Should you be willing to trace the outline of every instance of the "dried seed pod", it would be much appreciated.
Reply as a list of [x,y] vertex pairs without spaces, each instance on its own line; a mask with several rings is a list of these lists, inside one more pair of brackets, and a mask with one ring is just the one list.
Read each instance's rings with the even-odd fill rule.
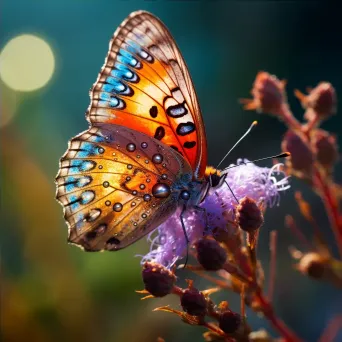
[[207,237],[208,238],[202,238],[195,243],[195,247],[197,252],[197,257],[198,261],[204,269],[214,271],[221,269],[224,265],[226,261],[227,257],[227,253],[225,249],[215,240]]
[[224,331],[226,333],[231,334],[236,332],[240,326],[242,321],[240,314],[234,312],[228,309],[220,314],[219,317],[219,325],[220,329]]
[[299,135],[290,130],[288,130],[284,137],[282,142],[281,147],[283,151],[287,151],[291,153],[291,158],[288,158],[287,163],[293,170],[303,172],[310,175],[314,159],[313,154],[311,150]]
[[264,221],[263,214],[262,212],[254,200],[246,196],[240,200],[236,208],[235,222],[238,224],[241,229],[247,232],[251,232],[255,231],[261,227]]
[[256,77],[253,86],[251,93],[254,99],[242,99],[241,102],[245,104],[244,109],[249,110],[256,110],[259,112],[276,115],[281,113],[281,108],[284,103],[286,103],[286,97],[284,89],[285,87],[285,81],[280,81],[277,77],[266,72],[259,72]]
[[326,82],[321,82],[306,95],[297,90],[296,89],[295,94],[300,101],[302,105],[307,111],[304,118],[310,121],[317,117],[322,120],[327,118],[336,113],[336,106],[337,102],[335,89],[330,83]]
[[203,316],[206,314],[208,305],[207,301],[203,293],[192,286],[190,287],[184,291],[181,297],[181,305],[184,311],[189,314],[195,316]]
[[155,263],[146,262],[143,267],[142,275],[143,281],[145,285],[145,289],[155,297],[163,297],[171,293],[176,281],[175,275],[163,266],[159,264]]
[[336,137],[332,135],[328,132],[321,129],[317,129],[312,132],[312,144],[316,159],[321,165],[327,168],[331,168],[334,165],[338,158],[338,148],[336,140]]
[[323,257],[317,253],[313,252],[312,252],[305,254],[300,260],[299,264],[297,266],[298,270],[304,274],[308,275],[308,276],[316,279],[320,279],[323,278],[325,272],[327,267],[327,259]]

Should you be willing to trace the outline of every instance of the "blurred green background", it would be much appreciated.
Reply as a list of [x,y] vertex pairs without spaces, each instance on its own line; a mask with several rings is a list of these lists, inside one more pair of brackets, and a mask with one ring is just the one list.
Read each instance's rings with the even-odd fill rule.
[[[289,101],[299,119],[303,112],[292,94],[294,88],[304,89],[326,79],[335,86],[338,94],[342,94],[342,48],[341,41],[342,27],[339,11],[324,2],[294,1],[148,1],[62,0],[56,1],[4,0],[2,4],[0,48],[4,54],[6,44],[18,35],[31,34],[42,38],[51,49],[54,58],[30,44],[1,66],[1,212],[1,335],[4,341],[155,341],[159,335],[167,341],[201,341],[203,329],[184,325],[177,317],[164,313],[151,312],[153,308],[167,303],[177,307],[175,299],[141,301],[135,291],[143,288],[140,273],[139,259],[133,256],[147,252],[148,244],[142,241],[118,253],[86,253],[66,243],[67,229],[62,216],[62,209],[55,200],[54,178],[58,169],[58,160],[67,148],[67,140],[88,127],[84,115],[89,102],[88,92],[96,78],[107,52],[108,42],[115,29],[130,12],[140,9],[148,10],[162,19],[174,36],[187,62],[197,90],[207,131],[210,164],[216,164],[254,119],[259,119],[259,126],[231,155],[231,162],[240,157],[256,158],[278,153],[285,127],[275,119],[242,110],[237,99],[248,96],[254,77],[259,70],[266,70],[288,80]],[[342,307],[342,294],[328,285],[315,283],[301,276],[293,270],[287,245],[298,243],[283,226],[284,214],[293,213],[306,235],[311,234],[294,203],[292,189],[282,199],[280,207],[268,211],[261,238],[259,253],[267,272],[268,260],[268,234],[271,229],[279,230],[279,250],[275,305],[278,313],[306,341],[315,341],[329,321]],[[293,188],[302,190],[306,199],[311,201],[318,222],[336,250],[320,200],[305,187],[293,180]],[[331,118],[323,127],[337,133],[341,133],[342,115]],[[226,299],[238,311],[238,299],[234,294],[222,293],[213,296],[214,300]],[[254,328],[264,327],[272,331],[267,323],[248,311],[248,318]],[[16,72],[14,60],[23,61],[29,61],[28,74]],[[21,85],[32,86],[44,77],[48,82],[37,90],[22,92]],[[53,74],[49,77],[49,62],[54,61]],[[184,271],[179,273],[181,280],[191,275]],[[206,288],[208,284],[197,281],[199,288]],[[342,182],[341,166],[336,173]]]

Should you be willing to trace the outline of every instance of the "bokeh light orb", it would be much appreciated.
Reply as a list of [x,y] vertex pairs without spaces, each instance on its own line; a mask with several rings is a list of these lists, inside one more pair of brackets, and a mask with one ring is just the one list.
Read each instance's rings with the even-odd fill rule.
[[12,39],[6,44],[0,54],[0,77],[5,84],[14,90],[21,91],[32,91],[40,88],[47,84],[53,75],[55,64],[55,59],[52,51],[49,45],[42,39],[36,36],[28,34],[23,34]]

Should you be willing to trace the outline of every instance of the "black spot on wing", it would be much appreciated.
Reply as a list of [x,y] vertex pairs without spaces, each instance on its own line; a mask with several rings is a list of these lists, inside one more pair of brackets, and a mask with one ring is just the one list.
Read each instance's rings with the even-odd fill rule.
[[120,240],[115,237],[112,237],[106,241],[106,245],[105,249],[109,251],[117,249],[121,242]]
[[149,53],[142,49],[139,53],[139,56],[145,60],[150,63],[153,63],[154,61],[154,60],[153,56],[149,54]]
[[150,115],[152,118],[156,118],[158,114],[158,110],[157,106],[152,106],[149,111]]
[[194,147],[196,144],[196,142],[194,141],[187,142],[189,141],[186,142],[183,144],[184,148],[190,149]]
[[176,87],[172,89],[171,92],[174,93],[180,91],[180,88],[178,87]]
[[91,231],[87,233],[86,234],[85,236],[86,240],[91,240],[95,239],[97,235],[96,231]]
[[112,237],[110,238],[106,241],[107,246],[108,245],[118,245],[122,242],[120,240],[115,237]]
[[[96,166],[97,165],[95,161],[91,160],[78,160],[74,159],[66,165],[61,166],[62,169],[71,169],[73,173],[74,172],[82,172],[89,171],[93,170]],[[66,158],[62,158],[62,162],[64,160],[66,160]]]
[[159,126],[156,130],[154,137],[155,139],[160,140],[165,136],[165,129],[161,126]]
[[182,117],[188,113],[188,112],[185,106],[185,100],[183,103],[172,106],[169,106],[166,110],[167,115],[174,118],[178,118]]
[[177,127],[176,131],[178,135],[184,136],[190,134],[196,130],[195,124],[191,122],[188,122],[184,123],[180,123]]

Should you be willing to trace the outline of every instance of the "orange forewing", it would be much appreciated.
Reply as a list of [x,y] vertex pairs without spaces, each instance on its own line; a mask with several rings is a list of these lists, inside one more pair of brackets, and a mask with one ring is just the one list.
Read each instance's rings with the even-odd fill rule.
[[194,178],[199,179],[203,177],[207,161],[206,140],[204,125],[193,85],[185,63],[171,35],[163,23],[149,12],[139,11],[131,14],[121,25],[113,36],[105,63],[91,92],[91,103],[88,109],[87,118],[92,123],[100,122],[111,123],[128,127],[153,137],[180,152],[192,167]]

